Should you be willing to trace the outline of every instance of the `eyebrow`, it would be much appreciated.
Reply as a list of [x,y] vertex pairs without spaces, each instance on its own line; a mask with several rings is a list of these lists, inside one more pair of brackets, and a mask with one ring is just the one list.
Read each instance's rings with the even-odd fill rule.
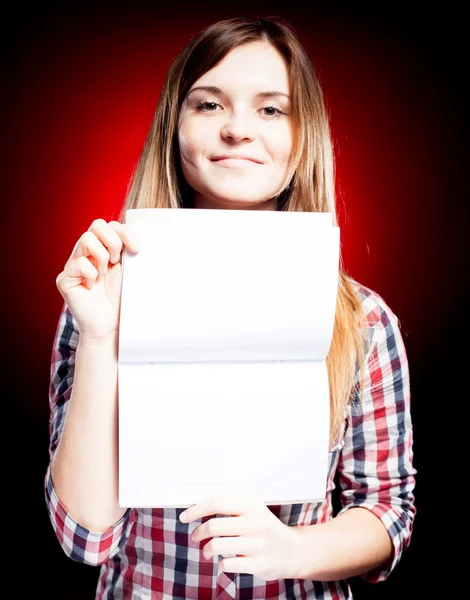
[[[223,91],[219,88],[215,86],[200,86],[192,88],[187,95],[188,96],[194,92],[200,90],[204,91],[218,95],[225,95]],[[256,97],[267,98],[277,96],[283,96],[289,99],[290,97],[289,95],[283,92],[279,91],[271,91],[267,92],[261,92],[256,95]]]

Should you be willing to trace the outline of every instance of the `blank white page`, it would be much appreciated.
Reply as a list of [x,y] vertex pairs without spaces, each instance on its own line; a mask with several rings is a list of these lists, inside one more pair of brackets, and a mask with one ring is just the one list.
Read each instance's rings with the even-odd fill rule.
[[319,499],[325,495],[329,425],[329,393],[325,359],[331,342],[336,302],[339,248],[339,228],[332,227],[330,214],[180,209],[136,209],[126,214],[142,249],[137,255],[126,254],[124,260],[119,347],[119,501],[122,506],[187,506],[233,485],[254,488],[268,504],[279,504]]
[[327,213],[190,209],[135,209],[127,212],[126,219],[135,232],[141,247],[139,254],[125,254],[121,309],[119,359],[121,363],[257,360],[312,360],[325,358],[331,340],[336,300],[339,251],[339,228],[331,226],[331,215]]
[[170,364],[142,365],[133,364],[121,366],[119,377],[120,410],[119,501],[121,506],[160,507],[164,506],[183,507],[199,502],[227,489],[243,489],[254,491],[267,504],[280,504],[320,500],[325,497],[328,459],[329,407],[328,380],[325,361],[319,362]]

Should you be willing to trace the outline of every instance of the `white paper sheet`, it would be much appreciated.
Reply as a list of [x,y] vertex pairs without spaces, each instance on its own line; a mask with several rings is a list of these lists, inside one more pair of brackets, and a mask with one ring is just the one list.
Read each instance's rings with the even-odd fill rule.
[[328,448],[329,394],[325,360],[331,340],[336,302],[339,248],[339,229],[332,226],[331,214],[259,211],[176,209],[137,209],[126,214],[142,249],[137,255],[125,254],[120,325],[119,371],[119,499],[121,506],[188,506],[233,485],[253,488],[269,505],[320,499],[325,496]]

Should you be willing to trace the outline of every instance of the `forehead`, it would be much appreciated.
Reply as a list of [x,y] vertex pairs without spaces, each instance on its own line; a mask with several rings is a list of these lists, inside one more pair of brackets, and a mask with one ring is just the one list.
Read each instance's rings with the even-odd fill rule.
[[195,82],[194,86],[201,85],[209,85],[219,87],[225,91],[247,89],[260,90],[264,91],[274,89],[285,93],[289,92],[289,80],[287,66],[283,57],[272,45],[266,42],[261,41],[248,43],[237,47],[232,50],[213,68],[205,73]]

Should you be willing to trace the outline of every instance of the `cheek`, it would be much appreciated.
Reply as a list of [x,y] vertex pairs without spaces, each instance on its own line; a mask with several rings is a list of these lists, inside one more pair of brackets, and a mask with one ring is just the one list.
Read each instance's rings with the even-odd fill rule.
[[276,135],[272,140],[271,147],[273,151],[273,154],[276,158],[276,162],[285,166],[289,164],[292,155],[293,145],[293,137],[289,127],[278,131]]
[[204,138],[200,139],[201,136],[188,124],[183,123],[179,128],[178,137],[181,159],[184,162],[192,165],[196,165],[198,161],[198,157],[204,152]]
[[181,159],[184,162],[188,161],[188,157],[191,153],[190,146],[190,142],[186,133],[185,129],[180,127],[178,134],[178,141]]

